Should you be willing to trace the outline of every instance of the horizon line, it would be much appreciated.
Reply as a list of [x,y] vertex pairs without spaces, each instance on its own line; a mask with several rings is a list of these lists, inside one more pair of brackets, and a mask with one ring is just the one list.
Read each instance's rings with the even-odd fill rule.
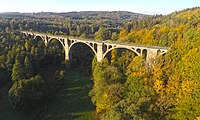
[[78,11],[80,10],[75,11],[77,10],[65,11],[38,11],[32,12],[34,11],[29,12],[21,11],[14,11],[0,12],[0,14],[5,13],[23,13],[21,14],[26,13],[32,14],[35,13],[43,13],[41,12],[48,13],[63,13],[78,12],[129,12],[137,14],[150,15],[162,15],[164,16],[169,15],[175,12],[179,12],[184,10],[196,8],[200,8],[200,6],[196,6],[196,7],[185,8],[180,10],[176,10],[172,12],[169,13],[165,12],[159,12],[161,13],[157,12],[151,12],[139,11],[135,12],[126,10],[85,10],[81,11],[83,10]]

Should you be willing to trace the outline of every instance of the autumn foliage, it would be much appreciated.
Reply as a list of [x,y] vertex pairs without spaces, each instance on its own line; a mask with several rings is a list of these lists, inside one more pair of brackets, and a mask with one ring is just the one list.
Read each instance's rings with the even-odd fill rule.
[[[111,64],[107,62],[98,63],[94,69],[98,70],[93,72],[94,86],[91,93],[92,99],[96,107],[100,119],[105,120],[114,120],[141,119],[152,120],[159,119],[164,120],[168,119],[181,120],[199,120],[200,112],[200,46],[200,20],[199,22],[200,14],[200,8],[195,8],[177,12],[175,12],[166,16],[160,16],[150,19],[135,21],[127,24],[120,32],[118,42],[125,42],[163,46],[168,46],[170,49],[167,54],[159,57],[152,62],[151,69],[148,69],[143,58],[135,56],[128,56],[128,52],[124,52],[120,55],[115,52],[113,53],[114,57],[111,57]],[[126,68],[122,71],[120,66],[124,65],[126,63]],[[118,75],[114,82],[108,83],[111,80],[117,76],[114,75]],[[123,62],[119,60],[123,58]],[[102,65],[106,65],[106,67],[102,67]],[[101,74],[101,76],[96,76]]]

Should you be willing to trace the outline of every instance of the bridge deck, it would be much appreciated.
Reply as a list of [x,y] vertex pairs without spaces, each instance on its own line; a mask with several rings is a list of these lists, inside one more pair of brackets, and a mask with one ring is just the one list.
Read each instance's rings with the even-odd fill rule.
[[26,33],[31,34],[37,36],[47,36],[52,38],[63,39],[69,39],[77,41],[93,42],[99,44],[97,43],[102,43],[100,44],[104,43],[108,45],[117,45],[126,46],[130,46],[130,47],[132,46],[141,48],[152,49],[156,49],[167,50],[170,48],[166,47],[154,46],[146,45],[142,45],[131,43],[122,43],[111,41],[97,41],[92,39],[84,38],[85,39],[80,38],[72,37],[61,35],[54,35],[45,33],[31,32],[26,31],[22,31],[22,33]]

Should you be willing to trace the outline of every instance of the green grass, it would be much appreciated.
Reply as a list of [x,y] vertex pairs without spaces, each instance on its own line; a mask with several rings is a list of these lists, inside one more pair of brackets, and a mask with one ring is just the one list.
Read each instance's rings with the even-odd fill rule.
[[[71,72],[67,71],[66,74],[66,78],[62,87],[60,90],[51,94],[53,95],[57,93],[51,100],[43,104],[35,109],[30,110],[32,111],[19,112],[13,109],[9,102],[8,97],[8,91],[10,87],[9,85],[0,88],[0,120],[92,120],[96,119],[95,108],[95,107],[92,103],[90,97],[88,96],[89,90],[90,90],[92,86],[92,82],[89,77],[86,77],[74,72]],[[48,77],[52,79],[50,74]]]
[[56,99],[53,99],[47,108],[48,109],[45,114],[42,118],[42,120],[94,120],[95,118],[95,109],[94,105],[92,105],[90,98],[88,95],[89,91],[90,90],[92,86],[92,82],[89,78],[76,73],[67,71],[66,75],[67,77],[65,81],[64,82],[64,86],[58,93],[55,98]]

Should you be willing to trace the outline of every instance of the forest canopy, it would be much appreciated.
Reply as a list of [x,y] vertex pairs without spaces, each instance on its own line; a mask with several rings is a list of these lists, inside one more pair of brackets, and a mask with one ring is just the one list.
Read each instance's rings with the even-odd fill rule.
[[[200,46],[200,8],[194,8],[172,13],[168,15],[159,15],[151,16],[139,14],[135,14],[128,12],[95,12],[55,13],[44,13],[24,14],[20,13],[10,14],[0,14],[0,86],[9,86],[7,93],[10,104],[17,110],[25,111],[34,107],[42,104],[46,98],[52,96],[52,91],[57,90],[65,77],[65,70],[61,69],[57,69],[53,75],[55,79],[49,82],[45,75],[49,73],[44,74],[47,66],[52,67],[56,66],[61,68],[65,67],[64,54],[62,46],[54,40],[49,47],[45,46],[43,41],[37,38],[30,37],[26,37],[19,31],[29,31],[60,35],[94,39],[98,41],[105,40],[109,40],[121,43],[138,44],[157,46],[164,46],[169,47],[169,51],[164,55],[157,58],[153,61],[151,67],[147,67],[144,58],[134,55],[131,51],[125,50],[112,50],[109,59],[105,59],[98,63],[96,59],[90,59],[91,65],[85,65],[91,67],[92,79],[94,84],[89,94],[93,103],[96,107],[96,112],[99,119],[104,120],[125,120],[129,119],[138,120],[153,120],[157,119],[166,120],[200,120],[200,114]],[[85,60],[90,58],[84,57],[89,52],[83,52],[85,47],[78,47],[81,49],[75,54],[80,54]],[[88,69],[81,68],[85,73]],[[77,64],[72,67],[77,67]]]

